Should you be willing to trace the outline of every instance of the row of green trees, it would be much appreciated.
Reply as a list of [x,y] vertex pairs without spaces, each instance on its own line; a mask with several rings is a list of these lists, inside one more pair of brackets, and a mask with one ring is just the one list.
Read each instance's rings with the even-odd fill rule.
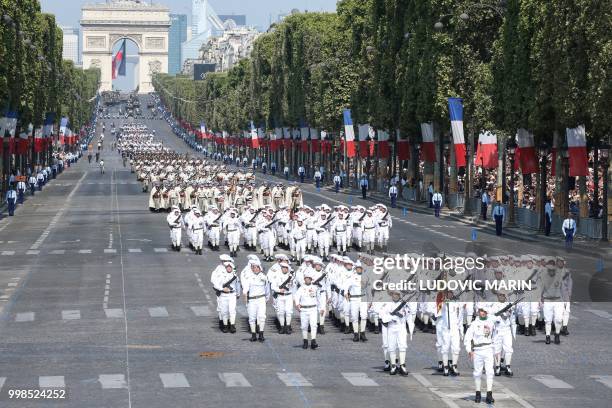
[[354,123],[369,123],[378,128],[400,129],[402,136],[419,142],[419,123],[433,121],[446,130],[449,126],[447,99],[451,95],[464,98],[466,134],[474,136],[482,129],[494,130],[499,134],[513,135],[518,127],[532,130],[537,139],[551,142],[554,131],[563,134],[565,128],[585,124],[590,137],[598,139],[609,134],[612,122],[607,104],[612,100],[610,71],[612,54],[610,31],[612,18],[609,3],[587,0],[508,0],[501,3],[465,0],[340,0],[336,13],[300,13],[291,15],[256,40],[251,58],[242,61],[229,72],[212,74],[200,81],[160,74],[154,80],[156,87],[176,115],[195,124],[204,119],[211,129],[235,132],[245,128],[250,119],[267,127],[298,126],[302,120],[314,127],[335,131],[341,129],[342,109],[352,107]]
[[17,112],[19,116],[19,126],[24,129],[30,122],[36,127],[42,125],[46,112],[54,113],[57,122],[63,115],[70,119],[72,129],[78,129],[90,119],[101,73],[98,69],[83,70],[75,67],[71,61],[62,61],[63,35],[53,15],[42,13],[39,0],[0,0],[0,98],[0,112],[8,110]]

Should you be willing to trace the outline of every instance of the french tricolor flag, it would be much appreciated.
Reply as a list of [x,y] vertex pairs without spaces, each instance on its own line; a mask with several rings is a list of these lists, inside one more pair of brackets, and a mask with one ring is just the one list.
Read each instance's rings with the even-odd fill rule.
[[344,109],[343,113],[343,117],[345,133],[346,156],[350,158],[355,157],[356,150],[355,147],[355,135],[351,113],[351,109]]
[[321,151],[321,145],[319,135],[319,131],[315,128],[311,128],[310,131],[311,141],[312,151],[313,153],[317,153]]
[[378,156],[383,159],[385,159],[389,157],[389,132],[384,130],[378,130],[377,134],[378,144]]
[[309,136],[309,129],[306,125],[302,125],[299,130],[301,143],[300,144],[302,153],[308,153],[309,151],[309,146],[308,142]]
[[520,162],[520,167],[523,174],[530,174],[538,172],[538,167],[535,149],[534,139],[534,135],[524,128],[522,128],[517,130],[517,142],[519,149],[517,150],[518,162]]
[[454,144],[455,148],[455,159],[456,167],[463,167],[466,165],[465,156],[466,151],[465,146],[463,124],[463,109],[462,98],[448,98],[449,111]]
[[422,142],[421,151],[423,161],[432,163],[436,161],[436,157],[434,140],[433,123],[421,123],[422,138]]
[[580,125],[575,128],[566,128],[566,134],[569,157],[569,177],[584,176],[588,176],[588,159],[586,143],[586,134],[584,125]]
[[251,143],[251,147],[254,148],[259,148],[260,146],[259,137],[258,132],[253,123],[253,121],[250,121],[250,127]]
[[113,59],[112,64],[112,79],[116,79],[118,75],[122,76],[126,76],[126,40],[124,39],[121,47]]
[[484,131],[479,134],[477,153],[474,159],[474,163],[476,166],[480,166],[486,169],[492,169],[497,167],[498,161],[497,136],[489,131]]
[[369,134],[370,124],[359,124],[358,127],[359,149],[359,154],[361,158],[365,158],[369,156],[369,144],[368,142],[369,138]]

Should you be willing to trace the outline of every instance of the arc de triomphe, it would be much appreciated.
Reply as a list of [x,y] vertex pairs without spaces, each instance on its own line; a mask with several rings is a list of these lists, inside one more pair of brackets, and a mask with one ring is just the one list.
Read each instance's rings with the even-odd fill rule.
[[83,6],[82,11],[81,25],[83,42],[82,59],[84,68],[97,67],[101,69],[101,91],[107,91],[112,90],[112,50],[116,43],[126,38],[135,42],[138,48],[139,62],[136,74],[140,94],[153,91],[151,80],[151,74],[158,72],[168,73],[168,33],[170,25],[169,11],[167,7],[131,0],[116,0],[110,2]]

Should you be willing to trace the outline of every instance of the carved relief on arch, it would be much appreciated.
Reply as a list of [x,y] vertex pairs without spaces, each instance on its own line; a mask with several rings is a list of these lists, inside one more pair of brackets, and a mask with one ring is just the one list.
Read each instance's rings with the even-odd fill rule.
[[92,59],[90,63],[90,68],[100,68],[102,67],[102,63],[100,59]]
[[161,72],[162,65],[160,61],[156,60],[152,61],[151,61],[148,63],[149,67],[149,74],[152,75]]
[[125,38],[135,41],[140,51],[142,48],[142,34],[110,34],[109,39],[110,37],[110,46],[113,47],[116,42],[121,39]]

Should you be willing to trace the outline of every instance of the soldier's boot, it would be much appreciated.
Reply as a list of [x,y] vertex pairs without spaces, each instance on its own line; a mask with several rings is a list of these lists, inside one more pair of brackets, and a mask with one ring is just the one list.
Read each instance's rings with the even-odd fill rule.
[[374,334],[379,334],[380,332],[379,326],[380,325],[376,324],[374,326]]
[[550,335],[547,335],[546,338],[545,343],[547,344],[551,344],[551,342]]
[[557,344],[557,345],[561,343],[560,340],[560,336],[559,334],[555,334],[554,337],[554,343]]
[[403,376],[407,376],[409,374],[407,369],[405,365],[406,364],[402,364],[401,366],[400,364],[400,374]]
[[564,336],[570,335],[569,334],[569,332],[567,326],[562,326],[562,328],[560,334]]
[[287,335],[293,334],[292,333],[292,328],[290,324],[287,324],[286,327],[286,331],[285,331]]
[[260,342],[264,342],[265,340],[264,336],[264,332],[262,331],[259,332],[258,341]]
[[389,371],[390,375],[396,375],[397,371],[397,366],[396,364],[392,364],[390,369]]
[[460,376],[460,374],[458,370],[458,368],[456,364],[454,364],[450,366],[450,374],[453,376]]
[[350,324],[345,324],[344,334],[350,334],[351,332],[350,328]]
[[496,365],[494,369],[495,375],[496,376],[501,376],[501,369],[500,365]]
[[490,404],[494,403],[495,399],[494,401],[492,394],[492,391],[487,391],[485,402],[488,404]]
[[520,335],[524,335],[525,333],[525,326],[523,325],[518,325],[517,328],[517,334]]
[[391,367],[390,361],[389,360],[385,360],[383,371],[387,372],[390,371]]
[[227,333],[228,331],[228,326],[224,324],[223,323],[221,330],[223,333]]
[[366,342],[369,340],[366,338],[366,334],[365,332],[361,332],[360,337],[360,341],[362,342]]
[[531,331],[531,336],[535,336],[537,335],[536,331],[536,327],[534,326],[532,326],[530,327]]
[[230,324],[229,331],[229,332],[233,334],[236,333],[236,328],[234,324]]
[[250,341],[253,342],[257,341],[257,335],[254,331],[251,335],[251,337]]
[[448,360],[447,363],[448,367],[451,368],[452,368],[452,360]]
[[506,365],[506,369],[505,371],[507,376],[512,377],[513,375],[513,370],[512,372],[511,367],[510,365]]
[[317,333],[321,335],[325,335],[325,330],[324,325],[319,325]]
[[222,329],[223,327],[223,320],[219,319],[219,329]]
[[309,340],[305,339],[304,338],[302,348],[304,349],[308,349],[308,341]]
[[530,326],[529,325],[525,325],[525,329],[524,334],[526,336],[530,336],[531,334]]
[[318,345],[316,339],[312,339],[314,340],[311,340],[311,349],[313,349],[313,350],[318,348]]
[[443,372],[443,363],[442,361],[438,361],[437,372]]
[[449,367],[448,365],[444,365],[443,370],[443,376],[447,377],[448,375],[449,377]]
[[280,326],[279,325],[278,333],[281,334],[285,334],[286,332],[286,326],[284,325]]
[[359,335],[358,333],[354,333],[353,336],[353,342],[359,342]]
[[481,401],[481,393],[480,391],[476,391],[475,398],[474,402],[476,403],[480,403]]

